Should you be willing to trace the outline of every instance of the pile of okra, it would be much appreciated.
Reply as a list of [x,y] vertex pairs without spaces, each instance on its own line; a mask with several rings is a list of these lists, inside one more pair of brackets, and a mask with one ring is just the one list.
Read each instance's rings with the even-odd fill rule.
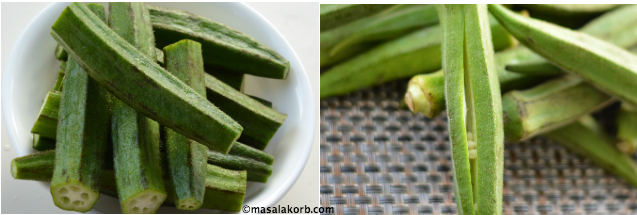
[[51,36],[59,43],[54,55],[61,62],[54,88],[48,92],[33,128],[33,147],[40,152],[14,159],[10,165],[13,178],[51,182],[50,191],[56,206],[64,210],[83,212],[91,210],[101,195],[108,195],[119,199],[123,213],[155,213],[161,204],[191,211],[200,208],[237,212],[242,207],[247,181],[265,183],[272,172],[273,157],[263,151],[287,116],[274,110],[269,101],[242,93],[245,74],[267,78],[285,79],[289,71],[289,62],[274,51],[247,35],[204,17],[182,11],[136,3],[117,2],[108,4],[108,10],[100,4],[71,3],[61,14],[51,28]]
[[633,158],[637,148],[637,41],[637,5],[321,5],[321,99],[343,95],[390,81],[406,78],[410,78],[402,103],[413,112],[432,118],[446,110],[453,163],[455,200],[459,214],[502,214],[503,151],[506,146],[539,135],[549,138],[584,157],[637,188],[637,165]]

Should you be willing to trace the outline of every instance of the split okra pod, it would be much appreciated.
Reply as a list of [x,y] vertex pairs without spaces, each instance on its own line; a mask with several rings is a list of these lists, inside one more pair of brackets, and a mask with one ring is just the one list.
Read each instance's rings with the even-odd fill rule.
[[502,183],[504,143],[502,124],[502,112],[500,90],[494,59],[486,5],[438,5],[442,29],[442,56],[449,121],[449,131],[452,153],[456,202],[459,214],[502,214]]

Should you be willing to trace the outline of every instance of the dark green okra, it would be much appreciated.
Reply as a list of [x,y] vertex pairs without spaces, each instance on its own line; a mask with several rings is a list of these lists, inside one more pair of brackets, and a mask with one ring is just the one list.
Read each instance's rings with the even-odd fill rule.
[[240,143],[236,142],[231,149],[228,155],[223,155],[217,152],[211,151],[208,152],[208,163],[224,168],[232,170],[247,170],[247,180],[250,181],[261,182],[265,183],[272,172],[273,157],[270,155],[262,151]]
[[[109,125],[111,113],[110,107],[111,99],[109,93],[85,72],[77,63],[75,57],[70,56],[66,66],[65,79],[65,84],[60,101],[58,114],[59,124],[56,134],[56,151],[53,174],[50,189],[55,205],[62,209],[71,211],[86,212],[92,209],[99,197],[100,181],[100,169],[104,162],[108,140]],[[105,22],[105,10],[103,6],[96,4],[90,4],[85,7],[90,8],[87,12],[98,18],[98,22]]]
[[[204,201],[202,208],[218,210],[225,210],[238,212],[238,206],[242,205],[243,199],[239,197],[245,192],[246,178],[245,171],[236,171],[226,170],[216,167],[207,168],[206,172],[206,187],[205,196]],[[42,181],[47,182],[51,181],[54,169],[55,150],[48,150],[13,159],[11,163],[11,173],[14,179]],[[116,182],[113,170],[107,168],[102,170],[100,188],[100,192],[117,198],[117,193]],[[227,199],[222,199],[223,192],[229,192],[232,202]],[[172,198],[168,198],[163,205],[167,206],[171,206]]]
[[[170,180],[175,203],[178,209],[185,210],[195,210],[199,208],[203,202],[205,187],[206,164],[208,148],[166,127],[165,148]],[[201,95],[205,96],[206,92],[204,78],[204,73],[201,44],[191,40],[186,39],[164,47],[166,69]]]
[[208,68],[204,71],[209,74],[238,91],[243,92],[244,84],[244,80],[245,74],[241,73],[238,73],[217,68]]
[[33,148],[39,151],[43,151],[53,149],[55,149],[56,141],[55,139],[47,138],[48,137],[43,137],[38,134],[33,134]]
[[204,62],[208,65],[218,68],[223,68],[235,72],[270,78],[283,79],[287,77],[290,65],[288,61],[276,52],[247,35],[222,24],[213,21],[207,18],[186,12],[185,11],[149,6],[149,9],[158,47],[162,47],[176,42],[182,39],[190,39],[201,43],[202,45]]
[[243,129],[240,125],[193,90],[146,56],[106,26],[81,3],[71,3],[62,13],[52,27],[52,34],[57,41],[64,46],[70,55],[79,59],[78,63],[86,70],[89,75],[99,82],[120,100],[146,116],[182,134],[207,146],[211,149],[225,153],[239,136]]
[[287,116],[268,107],[227,85],[212,76],[205,74],[206,94],[207,98],[215,105],[243,126],[244,129],[240,139],[241,142],[261,150],[265,148],[278,129],[283,123]]
[[[340,95],[389,81],[412,76],[418,74],[436,71],[441,68],[441,30],[440,26],[433,26],[404,36],[398,39],[387,42],[349,60],[333,67],[325,73],[321,74],[320,81],[321,88],[320,97],[323,98]],[[495,50],[499,50],[510,47],[516,43],[513,39],[499,24],[495,19],[490,18],[490,22],[493,46]]]
[[[115,99],[113,111],[112,134],[115,177],[117,184],[117,191],[123,213],[154,213],[165,199],[167,194],[165,189],[160,154],[160,128],[158,123],[142,115],[119,99]],[[109,25],[114,32],[144,55],[144,59],[155,61],[156,50],[154,45],[153,32],[148,12],[144,3],[110,2],[109,7]]]
[[559,143],[568,149],[590,160],[597,165],[607,171],[619,176],[625,180],[630,184],[637,187],[637,165],[631,157],[619,151],[614,145],[614,140],[602,130],[600,125],[590,115],[586,115],[579,120],[573,123],[545,134],[549,138]]
[[320,31],[328,30],[338,26],[343,25],[348,23],[371,15],[387,9],[395,5],[387,4],[321,4],[320,7]]
[[56,59],[60,60],[61,61],[67,61],[68,57],[68,54],[61,45],[58,44],[55,50],[55,55]]
[[44,100],[37,119],[32,128],[31,133],[37,134],[41,136],[46,138],[55,139],[57,131],[59,110],[60,106],[60,100],[62,93],[58,91],[52,90],[47,93]]
[[273,103],[269,101],[255,96],[249,95],[247,95],[251,98],[259,102],[265,106],[271,108],[273,108]]

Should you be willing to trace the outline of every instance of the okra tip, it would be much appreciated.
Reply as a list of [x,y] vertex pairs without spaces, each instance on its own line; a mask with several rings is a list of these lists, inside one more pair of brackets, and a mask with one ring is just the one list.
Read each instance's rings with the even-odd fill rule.
[[405,102],[410,110],[414,113],[422,112],[423,113],[427,113],[431,112],[431,107],[427,101],[427,96],[426,98],[425,93],[422,88],[415,84],[410,84],[408,85],[408,89],[405,95]]

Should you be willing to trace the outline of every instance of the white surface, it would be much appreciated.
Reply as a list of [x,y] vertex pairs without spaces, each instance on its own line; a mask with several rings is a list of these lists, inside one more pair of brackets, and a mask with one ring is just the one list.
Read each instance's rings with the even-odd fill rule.
[[[315,106],[318,107],[318,75],[318,3],[258,3],[250,5],[259,12],[283,34],[302,61],[310,80],[310,84],[315,98]],[[9,140],[3,121],[2,136],[2,213],[65,213],[53,205],[47,187],[41,183],[12,180],[9,171],[10,160],[16,156]],[[33,17],[41,11],[49,3],[32,3],[26,4],[2,3],[2,59],[3,79],[8,56],[18,36]],[[318,206],[318,136],[315,136],[310,158],[302,174],[292,188],[277,204],[284,206]],[[269,84],[285,84],[287,83],[274,80],[265,80],[252,77],[247,80],[249,86],[246,92],[258,95],[265,95],[261,89]],[[262,25],[247,27],[243,29],[239,26],[233,26],[253,36],[277,50],[284,47],[272,46],[276,35],[253,35],[260,28],[267,28]],[[277,157],[277,153],[284,153],[289,147],[278,147],[274,145],[266,150]],[[44,93],[51,87],[43,84],[41,91],[25,92],[26,95],[43,97]],[[283,132],[279,132],[275,138],[281,140],[281,133],[295,133],[294,127],[282,128]],[[231,19],[226,24],[231,25],[235,22],[241,22],[251,17],[242,16]],[[47,76],[37,77],[43,79],[54,80],[54,72],[49,72]],[[285,107],[277,107],[276,97],[263,96],[274,101],[276,108],[284,112]],[[276,166],[288,165],[293,167],[294,163],[280,163],[275,163],[275,174],[277,170]],[[318,108],[314,109],[316,124],[318,124]],[[55,71],[55,66],[49,66],[42,69]],[[55,64],[55,60],[41,63],[51,65]],[[277,177],[273,174],[268,185]],[[263,202],[267,202],[268,197],[262,197]],[[22,122],[30,127],[31,122]],[[318,134],[318,125],[313,133]],[[259,197],[249,196],[250,199],[258,199]],[[289,59],[288,53],[281,53]],[[203,12],[191,11],[203,15]],[[43,47],[44,51],[51,47]],[[289,122],[296,120],[288,118]],[[25,107],[25,111],[32,111]],[[50,51],[45,51],[47,55]]]

